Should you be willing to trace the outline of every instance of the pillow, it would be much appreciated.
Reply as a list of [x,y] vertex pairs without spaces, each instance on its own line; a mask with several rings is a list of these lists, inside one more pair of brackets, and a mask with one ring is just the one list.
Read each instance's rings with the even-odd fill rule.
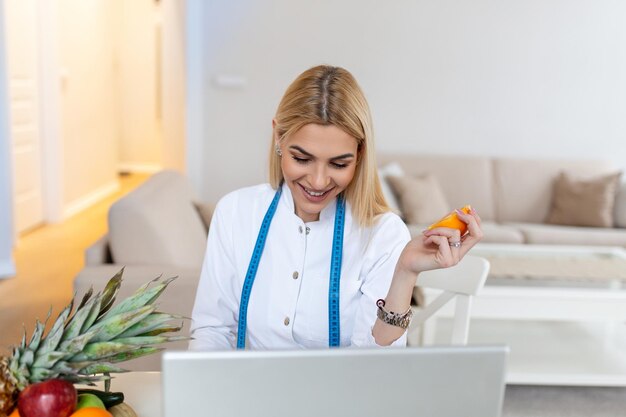
[[396,197],[387,180],[388,176],[395,176],[400,177],[404,175],[404,173],[400,165],[396,161],[388,164],[383,167],[378,169],[379,181],[381,185],[382,191],[385,199],[392,211],[401,216],[401,212],[398,200]]
[[405,177],[389,176],[388,180],[392,188],[398,196],[404,219],[408,224],[422,224],[434,222],[441,218],[451,211],[450,207],[436,178],[433,175],[427,174],[419,177]]
[[615,198],[621,174],[620,172],[593,178],[581,179],[574,178],[562,171],[554,183],[551,209],[546,222],[552,224],[575,226],[598,227],[614,227],[614,212]]
[[200,217],[207,233],[209,229],[214,209],[214,205],[206,203],[198,202],[193,202],[194,206]]
[[615,227],[626,228],[626,183],[622,183],[618,188],[615,204]]

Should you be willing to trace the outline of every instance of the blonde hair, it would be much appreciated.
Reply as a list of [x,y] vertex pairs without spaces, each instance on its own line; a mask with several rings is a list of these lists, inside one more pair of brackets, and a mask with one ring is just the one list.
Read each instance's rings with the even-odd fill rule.
[[351,205],[353,215],[361,226],[373,226],[376,216],[391,210],[384,198],[377,173],[372,122],[369,107],[364,95],[353,76],[344,68],[323,65],[312,68],[304,72],[293,81],[285,93],[278,107],[275,118],[276,122],[270,148],[269,168],[271,185],[275,190],[283,180],[280,158],[275,151],[275,136],[280,142],[307,124],[334,125],[357,139],[358,150],[357,165],[353,179],[343,193],[347,202]]

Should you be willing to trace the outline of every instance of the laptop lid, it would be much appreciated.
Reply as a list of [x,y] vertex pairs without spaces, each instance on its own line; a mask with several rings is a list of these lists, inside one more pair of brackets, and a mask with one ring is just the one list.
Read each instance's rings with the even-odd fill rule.
[[499,417],[501,412],[504,390],[505,364],[508,348],[504,346],[447,346],[443,347],[375,349],[339,349],[283,351],[173,352],[164,353],[162,373],[164,417],[197,416],[242,417],[246,416],[275,417],[376,417],[384,416],[405,417]]

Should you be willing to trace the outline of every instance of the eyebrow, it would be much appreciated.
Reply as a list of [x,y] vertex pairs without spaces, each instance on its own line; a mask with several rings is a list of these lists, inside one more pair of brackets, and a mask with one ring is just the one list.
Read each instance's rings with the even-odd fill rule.
[[[310,157],[314,157],[315,156],[311,154],[299,146],[295,145],[291,145],[290,148],[298,151],[306,156]],[[340,155],[330,158],[330,160],[344,159],[349,158],[353,158],[355,154],[349,153],[344,154]]]

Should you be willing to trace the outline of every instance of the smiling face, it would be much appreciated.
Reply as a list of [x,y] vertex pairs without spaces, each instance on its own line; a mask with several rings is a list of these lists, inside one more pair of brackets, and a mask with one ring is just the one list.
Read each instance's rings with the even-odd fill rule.
[[357,154],[358,148],[356,139],[341,129],[333,125],[322,125],[310,123],[304,126],[284,140],[277,142],[282,153],[281,166],[285,182],[290,189],[294,200],[295,212],[304,222],[309,222],[319,220],[320,212],[339,194],[347,188],[353,178],[357,164]]

